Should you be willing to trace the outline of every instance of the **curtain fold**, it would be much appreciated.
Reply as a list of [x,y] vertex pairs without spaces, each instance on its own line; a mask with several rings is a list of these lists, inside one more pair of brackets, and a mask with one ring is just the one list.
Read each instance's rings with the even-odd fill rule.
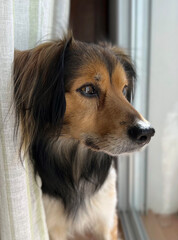
[[70,1],[66,0],[52,1],[54,0],[28,0],[24,1],[18,0],[1,0],[0,3],[0,240],[47,240],[49,239],[46,225],[41,193],[40,184],[37,184],[34,178],[32,167],[27,155],[23,161],[23,166],[20,161],[18,151],[18,141],[13,139],[14,127],[14,116],[13,107],[10,108],[12,101],[13,90],[12,77],[12,70],[14,51],[14,47],[18,49],[22,50],[34,47],[41,41],[52,38],[58,31],[58,38],[62,33],[60,29],[64,32],[67,28],[68,24]]

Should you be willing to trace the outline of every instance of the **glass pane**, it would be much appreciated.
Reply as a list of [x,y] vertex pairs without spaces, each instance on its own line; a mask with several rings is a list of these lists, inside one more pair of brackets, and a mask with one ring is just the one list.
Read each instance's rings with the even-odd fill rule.
[[171,3],[168,1],[152,1],[151,30],[151,45],[150,52],[151,56],[150,67],[150,82],[149,105],[149,117],[156,130],[156,134],[149,146],[148,153],[148,164],[147,173],[148,177],[147,188],[147,206],[148,212],[146,216],[143,216],[143,220],[151,240],[160,240],[165,239],[170,240],[174,240],[178,239],[178,156],[178,80],[178,9],[178,0],[172,0]]

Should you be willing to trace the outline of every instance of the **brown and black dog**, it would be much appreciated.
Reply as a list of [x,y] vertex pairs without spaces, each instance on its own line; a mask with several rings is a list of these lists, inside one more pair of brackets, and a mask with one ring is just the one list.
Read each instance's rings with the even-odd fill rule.
[[116,196],[115,183],[116,177],[112,162],[114,156],[138,150],[148,143],[154,134],[154,129],[150,125],[133,107],[130,103],[132,96],[136,74],[130,59],[125,53],[118,48],[105,44],[95,45],[74,40],[73,36],[69,34],[64,39],[42,44],[33,49],[25,51],[15,51],[14,70],[14,97],[16,113],[16,130],[20,125],[21,137],[21,149],[27,151],[33,164],[35,173],[41,177],[44,204],[49,235],[52,240],[66,239],[76,233],[83,234],[88,231],[94,233],[96,239],[103,240],[109,240],[114,219],[116,203]]

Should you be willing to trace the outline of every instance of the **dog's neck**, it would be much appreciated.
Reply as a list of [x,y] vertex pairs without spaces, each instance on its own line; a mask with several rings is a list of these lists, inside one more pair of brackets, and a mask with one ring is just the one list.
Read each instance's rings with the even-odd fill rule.
[[36,137],[31,147],[30,152],[31,158],[33,162],[36,173],[38,173],[41,178],[42,182],[42,192],[61,199],[68,214],[73,214],[75,215],[79,207],[84,204],[86,198],[92,196],[95,192],[99,190],[105,181],[108,175],[112,162],[112,157],[105,153],[92,151],[77,141],[63,138],[53,141],[49,138],[41,137]]

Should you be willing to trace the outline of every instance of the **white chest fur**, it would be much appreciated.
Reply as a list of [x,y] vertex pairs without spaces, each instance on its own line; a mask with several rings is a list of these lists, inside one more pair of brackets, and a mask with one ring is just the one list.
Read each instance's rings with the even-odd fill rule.
[[52,198],[47,195],[43,195],[43,200],[46,214],[46,218],[49,234],[51,240],[60,240],[58,239],[66,240],[75,233],[83,234],[87,231],[94,233],[98,239],[105,240],[110,240],[110,232],[113,226],[116,204],[116,177],[115,168],[111,167],[109,174],[105,182],[101,188],[90,198],[86,198],[85,203],[85,207],[79,208],[77,215],[74,219],[66,214],[64,207],[61,201],[54,198]]

